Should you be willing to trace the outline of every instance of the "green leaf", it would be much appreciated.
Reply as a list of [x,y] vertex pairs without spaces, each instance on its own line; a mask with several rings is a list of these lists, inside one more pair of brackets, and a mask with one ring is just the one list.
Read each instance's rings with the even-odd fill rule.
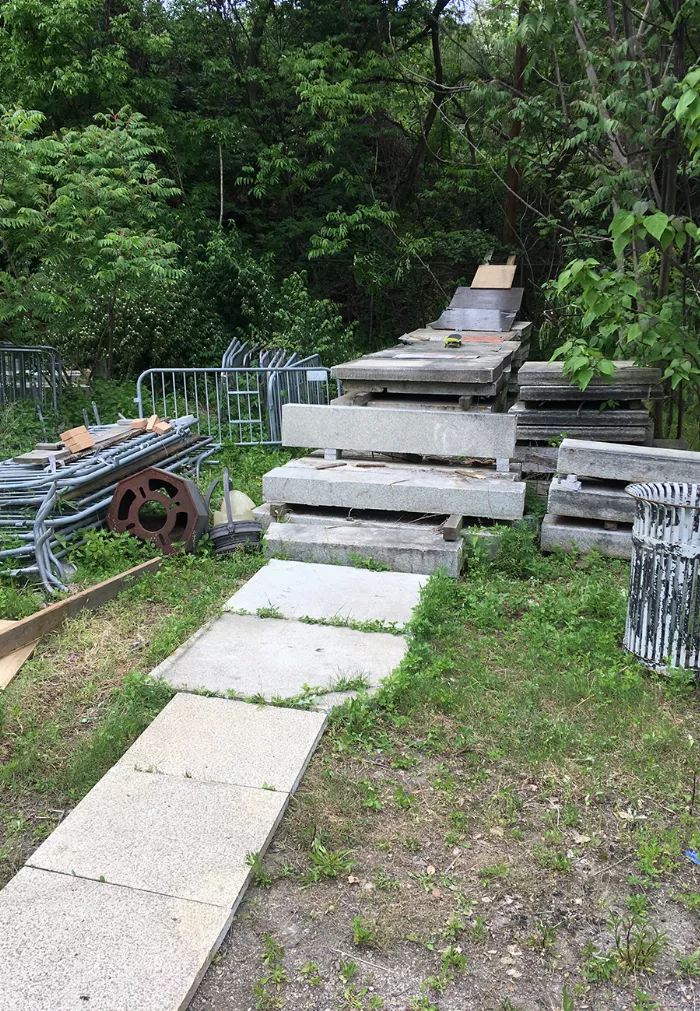
[[633,232],[629,230],[619,234],[614,238],[613,245],[613,251],[615,256],[617,257],[621,256],[624,250],[630,241]]
[[610,227],[610,232],[614,240],[623,233],[627,232],[633,227],[635,220],[635,215],[630,211],[620,210],[615,214]]
[[593,376],[593,368],[587,368],[579,373],[576,377],[580,388],[583,392],[586,389],[590,381]]
[[679,121],[698,97],[698,93],[691,89],[684,91],[679,100],[674,111],[675,120]]
[[648,233],[659,241],[669,224],[669,216],[661,212],[656,212],[655,214],[644,218],[643,223]]

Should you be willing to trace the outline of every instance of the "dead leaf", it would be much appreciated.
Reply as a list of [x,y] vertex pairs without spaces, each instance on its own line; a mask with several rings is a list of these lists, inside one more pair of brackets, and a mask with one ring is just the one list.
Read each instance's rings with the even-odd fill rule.
[[440,898],[441,896],[441,890],[438,888],[434,888],[431,893],[432,897],[436,898]]
[[489,834],[500,838],[504,836],[504,830],[501,826],[497,826],[489,828]]
[[356,885],[360,883],[360,879],[352,874],[348,876],[347,881],[350,885]]
[[499,962],[503,965],[515,965],[515,959],[509,956],[502,956]]
[[577,832],[573,832],[573,838],[574,842],[578,845],[588,844],[591,840],[591,837],[586,835],[581,834]]
[[522,972],[521,972],[514,968],[510,968],[512,969],[507,970],[507,975],[513,978],[518,978],[518,979],[522,977]]

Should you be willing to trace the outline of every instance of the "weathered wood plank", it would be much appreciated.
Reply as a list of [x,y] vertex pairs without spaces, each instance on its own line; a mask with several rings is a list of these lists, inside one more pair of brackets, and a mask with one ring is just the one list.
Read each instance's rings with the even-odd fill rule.
[[114,598],[125,588],[141,576],[156,571],[160,566],[162,559],[158,557],[146,561],[118,575],[51,605],[36,613],[0,629],[0,657],[4,657],[56,629],[67,619],[85,608],[93,609]]

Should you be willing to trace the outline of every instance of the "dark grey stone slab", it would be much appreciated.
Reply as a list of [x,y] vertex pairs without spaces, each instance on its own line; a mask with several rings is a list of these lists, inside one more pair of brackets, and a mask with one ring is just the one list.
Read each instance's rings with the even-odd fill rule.
[[548,512],[553,515],[595,519],[602,521],[611,521],[632,524],[635,514],[635,503],[631,496],[626,493],[623,486],[610,483],[572,480],[556,476],[551,482],[548,498]]
[[519,287],[504,289],[473,288],[466,286],[456,288],[449,306],[450,309],[498,309],[502,311],[516,313],[520,308],[525,288]]
[[570,439],[565,439],[560,446],[557,469],[562,474],[618,481],[634,482],[638,481],[665,482],[669,481],[700,483],[700,453],[644,446],[620,445]]
[[[662,370],[658,368],[638,366],[630,361],[619,361],[615,363],[615,370],[611,382],[597,376],[591,379],[589,385],[597,386],[607,389],[614,387],[641,386],[656,385],[660,383],[662,378]],[[566,385],[568,381],[563,371],[563,363],[559,361],[552,362],[532,361],[524,365],[521,371],[522,381],[528,385]]]
[[457,331],[468,330],[505,332],[511,330],[515,317],[515,312],[508,312],[490,308],[486,309],[472,308],[449,308],[444,310],[438,319],[429,324],[431,328],[445,331],[453,330]]
[[519,425],[544,425],[568,427],[608,428],[617,426],[628,427],[645,427],[649,419],[649,412],[645,409],[608,408],[601,410],[589,404],[568,407],[552,403],[546,406],[533,406],[518,400],[510,409],[508,413],[515,415]]
[[357,523],[331,523],[327,525],[276,523],[271,524],[266,535],[266,552],[272,556],[279,554],[299,561],[331,564],[352,565],[358,556],[389,565],[394,572],[430,574],[441,568],[454,577],[460,574],[462,555],[462,541],[448,542],[437,531],[422,529],[406,529],[385,524]]
[[577,386],[531,385],[529,380],[521,374],[529,363],[526,362],[520,369],[518,374],[519,394],[520,400],[530,402],[563,401],[590,401],[601,402],[611,400],[621,402],[639,400],[651,400],[659,398],[664,394],[660,386],[608,386],[604,388],[599,385],[590,385],[584,390],[580,390]]
[[565,434],[571,438],[588,439],[595,439],[599,441],[634,443],[644,443],[646,438],[646,427],[615,426],[606,428],[597,427],[554,425],[544,426],[526,425],[519,421],[517,430],[518,440],[538,440],[547,441]]
[[621,527],[616,530],[606,530],[600,525],[596,525],[596,521],[555,516],[547,514],[542,523],[540,544],[543,551],[551,551],[557,548],[567,551],[577,550],[586,553],[594,549],[605,556],[624,559],[631,559],[633,550],[631,527]]

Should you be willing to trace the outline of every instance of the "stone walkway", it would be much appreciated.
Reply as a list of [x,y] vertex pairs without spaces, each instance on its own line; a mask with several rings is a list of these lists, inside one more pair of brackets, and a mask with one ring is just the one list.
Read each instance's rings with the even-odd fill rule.
[[[326,713],[279,707],[256,707],[248,702],[180,693],[34,854],[0,894],[0,1011],[179,1011],[186,1007],[228,928],[252,873],[247,856],[265,851],[324,731]],[[180,686],[240,695],[291,698],[312,683],[325,707],[347,696],[333,690],[361,674],[372,687],[390,672],[406,651],[403,635],[305,623],[297,620],[405,623],[418,600],[424,576],[272,560],[227,603],[229,610],[153,672]],[[260,610],[282,618],[258,617]]]

